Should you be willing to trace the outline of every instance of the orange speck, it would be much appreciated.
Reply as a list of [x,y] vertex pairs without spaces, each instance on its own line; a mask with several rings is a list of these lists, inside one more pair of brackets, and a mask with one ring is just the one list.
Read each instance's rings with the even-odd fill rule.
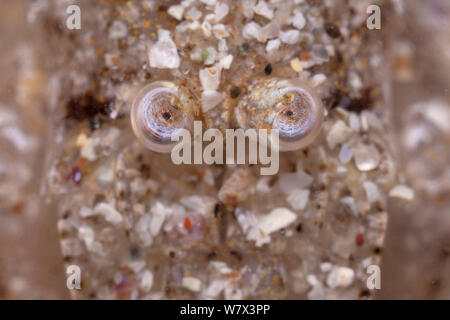
[[122,68],[124,65],[120,59],[116,57],[112,57],[112,59],[111,59],[113,64],[120,68]]
[[147,27],[147,29],[151,27],[151,23],[150,20],[146,19],[143,21],[143,24],[146,29]]
[[97,48],[96,52],[98,56],[102,56],[104,53],[104,49],[102,48]]
[[11,209],[11,213],[12,212],[15,214],[21,214],[23,211],[24,207],[24,203],[23,202],[19,202],[15,204],[14,204]]
[[86,171],[88,168],[88,164],[87,160],[83,158],[79,158],[78,165],[82,171]]
[[238,277],[239,273],[240,272],[235,271],[231,273],[230,274],[229,276],[230,278],[234,278]]
[[192,226],[192,223],[189,217],[186,217],[184,220],[184,225],[185,229],[189,230]]
[[304,52],[305,53],[301,53],[300,56],[300,60],[305,61],[307,61],[311,59],[311,57],[310,53]]

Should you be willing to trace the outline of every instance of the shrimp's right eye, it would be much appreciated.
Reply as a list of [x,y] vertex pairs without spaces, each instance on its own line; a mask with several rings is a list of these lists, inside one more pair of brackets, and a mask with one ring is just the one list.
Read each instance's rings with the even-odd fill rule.
[[304,84],[295,81],[291,81],[292,86],[287,86],[280,89],[281,96],[279,101],[275,108],[278,111],[272,124],[272,129],[279,129],[280,141],[280,149],[285,151],[301,149],[311,143],[317,136],[321,129],[323,121],[323,106],[320,99],[316,97],[312,89]]
[[322,128],[324,113],[324,108],[322,102],[313,89],[303,82],[297,79],[281,79],[273,78],[254,81],[249,87],[235,111],[236,118],[238,123],[242,128],[271,129],[277,130],[279,134],[279,147],[280,151],[291,151],[300,149],[305,147],[312,143],[319,134]]

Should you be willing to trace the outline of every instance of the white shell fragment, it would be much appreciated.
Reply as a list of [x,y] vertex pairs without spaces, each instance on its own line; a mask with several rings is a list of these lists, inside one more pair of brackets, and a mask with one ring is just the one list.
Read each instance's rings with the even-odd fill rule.
[[182,20],[183,16],[184,8],[182,5],[172,5],[168,10],[168,14],[172,16],[173,17],[178,20]]
[[212,267],[220,273],[226,275],[231,273],[234,271],[229,267],[228,267],[226,263],[221,261],[211,261],[210,264],[211,268]]
[[85,225],[78,228],[78,236],[84,243],[89,251],[98,252],[102,250],[102,246],[99,242],[95,241],[95,237],[94,230],[90,227],[86,225]]
[[272,9],[269,6],[264,0],[259,0],[257,4],[254,8],[254,12],[257,14],[262,16],[270,20],[273,19],[274,13]]
[[94,161],[98,158],[97,157],[95,149],[99,142],[98,138],[88,138],[84,143],[80,151],[80,156],[90,161]]
[[351,113],[349,117],[349,125],[352,130],[356,132],[359,132],[361,127],[359,118],[355,113]]
[[124,22],[117,20],[115,20],[109,31],[109,38],[112,39],[119,39],[123,38],[127,35],[128,31],[126,24]]
[[249,39],[259,39],[261,30],[261,26],[258,24],[254,22],[250,22],[245,25],[242,31],[242,34],[244,38]]
[[280,40],[284,43],[292,45],[298,43],[300,40],[300,35],[301,35],[299,31],[295,29],[291,29],[293,30],[283,31],[281,31],[280,34]]
[[153,241],[153,237],[151,236],[150,229],[151,218],[150,214],[143,214],[138,221],[135,226],[136,232],[141,242],[140,244],[144,247],[147,247],[151,245]]
[[273,21],[267,24],[263,27],[260,30],[259,36],[258,40],[261,42],[265,42],[269,39],[277,38],[280,32],[280,27],[279,23],[275,20],[273,20]]
[[[303,66],[301,62],[298,58],[297,58],[290,60],[290,65],[293,70],[298,73],[303,71]],[[315,86],[313,83],[313,87]],[[314,79],[313,80],[314,82]]]
[[322,73],[318,74],[316,74],[312,79],[312,86],[315,87],[319,86],[324,83],[327,79],[326,75]]
[[200,19],[202,15],[202,12],[200,11],[195,7],[191,7],[186,13],[185,15],[186,19],[194,21],[196,21]]
[[300,189],[309,187],[313,181],[313,177],[300,169],[293,173],[284,173],[280,174],[278,184],[280,188],[284,193],[288,194],[294,189]]
[[200,0],[201,2],[205,4],[210,6],[214,6],[217,2],[217,0]]
[[219,60],[219,64],[223,69],[228,70],[231,66],[233,59],[233,55],[228,55]]
[[[190,195],[192,196],[185,196],[181,198],[180,199],[180,204],[181,204],[185,207],[187,211],[194,211],[204,215],[208,214],[208,213],[213,211],[215,203],[215,202],[214,198],[206,196],[194,195]],[[173,211],[173,208],[170,209]]]
[[243,15],[247,18],[252,18],[254,15],[254,10],[253,10],[256,4],[256,0],[242,0],[242,7]]
[[258,180],[256,186],[256,192],[261,193],[265,193],[270,192],[271,188],[270,185],[271,177],[267,176],[261,176]]
[[[217,52],[215,48],[213,47],[208,47],[207,52],[208,52],[208,56],[205,61],[204,60],[205,65],[213,65],[215,63],[217,56]],[[200,51],[200,58],[203,51]]]
[[152,48],[149,54],[150,66],[154,68],[158,68],[163,69],[165,68],[174,69],[178,68],[180,64],[180,60],[175,43],[172,40],[170,36],[170,32],[161,28],[158,32],[158,41]]
[[221,52],[227,52],[228,50],[227,41],[224,39],[220,39],[218,43],[218,50]]
[[374,203],[380,199],[380,194],[378,188],[376,184],[370,181],[366,181],[362,183],[365,190],[366,196],[369,203]]
[[209,91],[204,91],[202,94],[201,103],[202,101],[202,110],[203,112],[207,112],[216,107],[222,100],[222,94],[216,91],[208,90]]
[[353,149],[354,156],[354,160],[358,170],[363,171],[369,171],[373,170],[377,168],[380,162],[380,155],[378,151],[375,147],[368,145],[362,144]]
[[397,185],[392,189],[390,190],[389,195],[390,197],[399,198],[404,200],[408,200],[410,201],[414,199],[414,190],[404,185]]
[[217,298],[217,297],[226,287],[229,284],[230,280],[228,279],[225,280],[221,279],[211,281],[208,287],[202,292],[202,298],[207,299],[212,299]]
[[289,195],[287,199],[287,200],[291,206],[294,210],[304,210],[308,202],[310,191],[306,189],[294,189]]
[[288,209],[284,208],[276,208],[266,215],[259,217],[258,222],[249,231],[247,237],[248,240],[253,240],[256,242],[256,246],[260,246],[271,241],[269,235],[274,232],[286,227],[296,220],[297,215]]
[[97,204],[93,212],[103,215],[106,221],[107,221],[113,224],[120,224],[123,220],[123,218],[121,214],[115,209],[113,205],[106,203],[101,203]]
[[205,20],[201,25],[201,28],[205,37],[208,38],[211,36],[212,32],[212,27],[210,23],[210,22]]
[[214,14],[215,12],[215,21],[220,22],[229,12],[229,8],[227,4],[223,3],[217,3],[215,7]]
[[104,217],[106,221],[116,225],[120,224],[123,220],[123,218],[121,214],[114,208],[114,206],[108,203],[102,202],[103,203],[99,203],[92,209],[86,207],[82,207],[80,211],[80,215],[82,218],[86,218],[91,216],[100,215]]
[[351,136],[352,132],[352,130],[346,125],[344,121],[340,120],[338,120],[332,127],[329,132],[326,139],[328,144],[329,148],[333,150],[337,145],[342,143],[346,141]]
[[303,14],[300,10],[296,10],[295,9],[294,14],[290,19],[290,23],[295,27],[300,30],[304,28],[306,24],[306,20]]
[[327,272],[332,271],[330,270],[334,267],[333,266],[330,262],[325,262],[320,264],[320,270],[323,272]]
[[221,68],[216,65],[216,66],[200,70],[199,75],[200,81],[202,85],[203,90],[206,91],[215,91],[218,89],[220,82]]
[[359,212],[358,211],[355,200],[353,197],[344,197],[339,201],[355,216],[357,216]]
[[229,32],[227,30],[223,24],[217,24],[212,27],[212,30],[216,38],[219,39],[219,40],[230,36]]
[[328,287],[332,288],[341,287],[347,287],[351,285],[354,279],[355,274],[353,270],[347,267],[343,267],[335,266],[330,272],[327,278],[326,282],[328,286]]
[[159,202],[157,202],[151,209],[152,218],[150,224],[149,229],[152,236],[154,236],[158,235],[163,224],[166,216],[167,214],[167,210],[163,204]]
[[184,277],[182,281],[182,286],[185,288],[194,292],[199,292],[201,288],[202,283],[201,280],[198,279],[193,277]]
[[151,289],[153,285],[153,281],[154,277],[152,271],[150,270],[144,270],[141,275],[141,279],[140,284],[141,289],[147,292]]
[[352,151],[347,144],[343,144],[340,151],[339,155],[339,159],[342,164],[346,164],[350,162],[353,156],[353,152]]
[[269,52],[276,50],[278,50],[280,46],[281,42],[279,39],[275,39],[273,40],[269,40],[266,46],[266,51]]
[[280,31],[280,26],[278,22],[274,20],[263,27],[261,27],[258,23],[252,22],[246,24],[243,29],[242,32],[243,37],[247,39],[255,39],[260,42],[265,42],[269,39],[275,38],[279,35]]
[[448,104],[444,101],[440,99],[436,99],[429,101],[422,101],[412,105],[410,108],[415,112],[424,116],[425,119],[436,127],[440,130],[447,133],[450,132],[450,109]]

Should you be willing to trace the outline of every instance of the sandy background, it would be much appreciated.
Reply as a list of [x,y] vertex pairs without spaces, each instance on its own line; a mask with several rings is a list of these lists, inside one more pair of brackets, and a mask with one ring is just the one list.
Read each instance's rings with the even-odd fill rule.
[[[24,152],[18,152],[2,141],[0,149],[0,162],[17,164],[16,170],[27,169],[30,175],[22,179],[15,178],[13,174],[0,174],[0,299],[68,299],[69,295],[65,286],[65,279],[56,230],[56,215],[54,210],[46,205],[41,193],[40,184],[47,144],[47,128],[52,115],[48,115],[45,66],[52,58],[45,55],[45,39],[29,27],[26,21],[28,1],[0,1],[0,110],[6,110],[17,117],[18,124],[26,134],[34,138],[34,145]],[[408,80],[394,78],[392,88],[393,102],[391,106],[393,127],[392,138],[396,148],[399,165],[405,169],[404,180],[415,188],[425,183],[424,179],[432,179],[445,173],[450,166],[447,161],[426,161],[426,155],[420,150],[410,151],[405,149],[402,137],[403,130],[408,123],[405,114],[412,103],[438,97],[449,103],[450,99],[448,90],[450,79],[448,72],[450,65],[450,45],[446,39],[450,28],[446,21],[450,18],[449,4],[444,1],[408,1],[404,21],[397,23],[391,27],[392,47],[386,48],[388,56],[394,61],[398,60],[403,44],[409,45],[409,67],[412,74]],[[390,220],[383,256],[382,273],[382,288],[377,297],[384,299],[450,299],[450,193],[444,192],[434,195],[418,191],[414,202],[392,201],[389,208]],[[427,171],[433,173],[426,176],[417,175],[409,166],[412,158],[419,159],[422,155]],[[450,138],[438,137],[441,148],[437,153],[437,158],[450,159]],[[9,197],[9,192],[21,194],[19,198]],[[37,49],[38,55],[33,58],[28,57]],[[29,88],[24,93],[23,86]]]

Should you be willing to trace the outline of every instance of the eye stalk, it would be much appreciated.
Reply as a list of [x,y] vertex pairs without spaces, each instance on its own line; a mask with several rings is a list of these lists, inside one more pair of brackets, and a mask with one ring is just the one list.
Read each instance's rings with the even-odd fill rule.
[[177,142],[171,142],[172,135],[176,135],[182,129],[189,129],[192,122],[188,112],[184,108],[182,99],[180,99],[178,87],[171,82],[161,81],[150,83],[139,92],[134,101],[131,110],[131,119],[133,130],[138,140],[151,150],[162,153],[167,153],[171,151],[173,147]]
[[280,151],[288,151],[297,150],[305,147],[311,143],[319,134],[323,123],[323,106],[321,101],[312,88],[303,82],[297,79],[266,79],[253,82],[248,88],[248,90],[239,104],[236,113],[236,118],[240,126],[244,128],[269,128],[278,130],[279,134],[279,143]]

